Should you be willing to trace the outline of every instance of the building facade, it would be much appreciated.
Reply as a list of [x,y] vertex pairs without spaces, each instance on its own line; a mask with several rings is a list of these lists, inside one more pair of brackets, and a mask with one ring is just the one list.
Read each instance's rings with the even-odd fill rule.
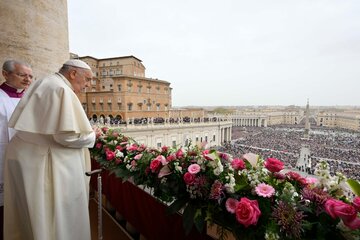
[[71,57],[81,59],[91,67],[94,74],[94,78],[91,82],[91,86],[78,95],[89,118],[96,120],[100,118],[121,121],[127,121],[130,119],[153,118],[168,118],[170,109],[172,106],[171,91],[172,89],[169,82],[162,80],[145,77],[145,68],[141,60],[133,56],[129,56],[99,59],[90,56],[80,57],[74,55]]

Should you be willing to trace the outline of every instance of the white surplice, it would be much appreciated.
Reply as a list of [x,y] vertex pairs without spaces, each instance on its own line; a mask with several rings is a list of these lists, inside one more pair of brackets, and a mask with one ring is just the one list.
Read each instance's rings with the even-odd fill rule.
[[88,196],[89,178],[85,176],[85,172],[90,170],[90,155],[87,148],[94,146],[95,136],[80,102],[71,87],[69,81],[60,74],[55,74],[42,80],[35,81],[29,88],[16,108],[8,125],[18,131],[9,144],[6,152],[5,165],[5,204],[4,239],[11,240],[15,239],[38,240],[90,240],[90,230],[88,206]]
[[4,206],[4,191],[3,187],[4,177],[3,172],[4,164],[5,150],[10,140],[15,133],[14,129],[12,129],[8,128],[8,122],[16,106],[20,100],[20,98],[13,98],[9,97],[7,93],[1,89],[0,90],[0,206]]

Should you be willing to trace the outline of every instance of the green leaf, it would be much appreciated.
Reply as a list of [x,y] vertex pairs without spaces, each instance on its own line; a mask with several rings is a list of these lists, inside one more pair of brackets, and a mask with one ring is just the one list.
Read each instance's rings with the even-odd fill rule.
[[197,228],[198,232],[200,232],[201,233],[204,227],[205,223],[205,219],[203,215],[202,216],[202,212],[199,208],[196,212],[195,218],[194,221],[195,227]]
[[357,194],[355,195],[360,196],[360,183],[357,181],[352,179],[348,179],[347,182],[348,184],[351,188],[354,194]]

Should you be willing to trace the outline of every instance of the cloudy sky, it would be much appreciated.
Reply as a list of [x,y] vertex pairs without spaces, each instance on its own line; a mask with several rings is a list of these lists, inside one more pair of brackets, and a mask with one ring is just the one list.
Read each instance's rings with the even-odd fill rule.
[[134,0],[130,1],[112,0],[68,0],[70,51],[81,56],[89,55],[98,58],[105,58],[132,55],[142,60],[146,70],[146,77],[156,78],[170,82],[172,88],[173,106],[196,106],[295,105],[304,106],[309,97],[311,105],[360,105],[360,0],[222,0]]

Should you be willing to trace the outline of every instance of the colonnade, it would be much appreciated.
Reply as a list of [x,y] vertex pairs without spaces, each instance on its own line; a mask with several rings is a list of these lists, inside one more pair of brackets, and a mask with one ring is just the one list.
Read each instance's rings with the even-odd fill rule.
[[240,116],[234,115],[232,116],[231,116],[233,124],[233,126],[250,126],[263,127],[267,127],[267,121],[266,117],[250,116]]

